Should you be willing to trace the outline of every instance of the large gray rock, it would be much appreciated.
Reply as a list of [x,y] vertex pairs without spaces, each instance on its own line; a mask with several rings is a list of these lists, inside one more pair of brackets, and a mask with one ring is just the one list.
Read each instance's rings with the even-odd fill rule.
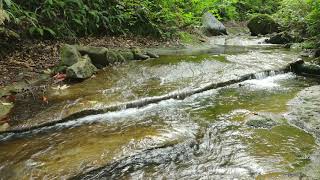
[[227,35],[227,32],[225,26],[210,13],[208,12],[204,14],[202,19],[203,23],[203,27],[204,33],[208,36],[212,36],[223,35],[223,34]]
[[78,62],[67,68],[66,73],[68,78],[75,79],[83,79],[90,78],[97,70],[97,68],[92,64],[90,58],[87,56],[83,56]]

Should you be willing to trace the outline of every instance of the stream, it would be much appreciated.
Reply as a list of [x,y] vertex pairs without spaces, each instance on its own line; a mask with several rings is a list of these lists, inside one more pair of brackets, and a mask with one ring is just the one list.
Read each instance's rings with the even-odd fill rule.
[[213,82],[217,83],[235,79],[247,74],[254,74],[255,78],[191,95],[182,99],[169,99],[137,108],[124,108],[119,110],[85,116],[79,118],[26,132],[0,135],[0,180],[43,179],[276,179],[320,179],[320,153],[319,140],[313,135],[290,123],[286,115],[290,111],[288,103],[302,90],[320,84],[320,79],[302,77],[290,72],[269,71],[280,69],[298,58],[299,52],[263,43],[264,39],[244,36],[213,37],[205,51],[171,49],[159,51],[163,53],[158,60],[134,61],[106,68],[91,78],[62,90],[53,87],[46,94],[50,102],[46,109],[40,108],[41,104],[29,100],[19,103],[13,116],[13,128],[26,127],[66,117],[72,114],[86,110],[103,108],[113,105],[200,88]]

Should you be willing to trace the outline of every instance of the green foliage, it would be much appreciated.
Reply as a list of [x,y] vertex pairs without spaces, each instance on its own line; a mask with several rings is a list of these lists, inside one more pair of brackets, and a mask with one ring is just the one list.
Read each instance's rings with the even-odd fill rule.
[[190,1],[184,0],[161,0],[157,1],[145,0],[138,0],[136,1],[128,0],[119,1],[113,0],[30,0],[26,1],[14,0],[4,0],[4,8],[8,13],[12,22],[7,25],[15,27],[22,32],[28,32],[31,36],[48,37],[69,37],[86,36],[92,34],[123,34],[130,33],[169,37],[176,33],[179,28],[183,28],[190,25],[195,26],[201,24],[201,16],[205,11],[209,11],[216,15],[219,19],[233,19],[237,17],[236,4],[239,0],[194,0]]
[[156,1],[152,0],[59,0],[0,0],[0,24],[4,24],[7,29],[12,29],[20,34],[35,37],[53,38],[86,36],[90,35],[109,34],[115,35],[131,33],[135,34],[150,35],[160,37],[170,37],[178,34],[177,32],[190,26],[197,26],[201,25],[201,18],[204,12],[208,11],[212,13],[221,20],[246,20],[254,14],[260,13],[265,14],[271,14],[280,9],[275,16],[286,29],[300,29],[301,33],[308,34],[315,36],[319,34],[320,16],[320,2],[317,0],[160,0]]
[[311,0],[308,2],[311,7],[311,11],[307,16],[308,32],[313,36],[320,36],[320,1],[315,0]]
[[308,39],[305,44],[305,48],[320,47],[320,43],[318,39],[320,38],[320,1],[316,0],[283,0],[281,4],[280,9],[274,16],[283,27],[284,30],[289,31],[294,34],[299,34],[297,35]]
[[310,4],[307,3],[307,0],[283,0],[281,4],[280,9],[274,16],[277,20],[285,29],[298,30],[300,34],[306,34],[307,24],[306,18],[311,9]]
[[276,12],[280,6],[281,0],[240,0],[236,5],[239,16],[238,15],[238,20],[245,20],[251,17],[253,13],[254,14],[272,14]]

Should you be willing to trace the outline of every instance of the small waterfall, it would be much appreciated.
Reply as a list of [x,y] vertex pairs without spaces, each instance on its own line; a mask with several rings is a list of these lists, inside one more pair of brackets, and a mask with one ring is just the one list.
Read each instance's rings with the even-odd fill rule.
[[276,71],[274,70],[268,70],[254,74],[254,79],[255,79],[259,80],[264,79],[271,76],[275,76],[276,75],[285,73],[285,71],[281,70]]

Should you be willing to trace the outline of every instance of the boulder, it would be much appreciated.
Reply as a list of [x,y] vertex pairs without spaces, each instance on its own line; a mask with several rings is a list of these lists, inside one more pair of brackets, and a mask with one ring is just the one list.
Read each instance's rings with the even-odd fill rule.
[[78,62],[67,68],[66,72],[67,76],[67,78],[76,79],[83,79],[90,78],[97,70],[97,68],[92,64],[90,58],[87,56],[85,56],[81,58],[80,59]]
[[307,75],[314,75],[319,76],[320,74],[320,66],[316,64],[314,64],[304,63],[303,61],[300,63],[294,64],[291,68],[293,71],[294,72],[298,74]]
[[107,58],[107,53],[110,51],[106,48],[102,47],[82,46],[76,46],[76,49],[80,52],[82,56],[88,55],[90,58],[93,64],[97,67],[103,67],[109,65],[110,63]]
[[81,55],[79,51],[78,51],[76,47],[71,45],[66,44],[62,46],[61,51],[61,61],[59,66],[67,66],[67,67],[71,66],[76,63],[81,59]]
[[269,15],[263,14],[259,14],[261,15],[257,15],[250,19],[250,20],[247,25],[251,33],[251,35],[255,36],[260,35],[264,35],[274,33],[279,31],[279,26]]
[[80,46],[76,46],[77,50],[82,54],[80,55],[88,55],[90,58],[92,62],[96,67],[101,68],[106,66],[112,64],[119,62],[123,62],[127,60],[133,60],[134,58],[134,56],[132,52],[128,51],[123,51],[113,50],[102,47],[81,46]]
[[210,36],[225,35],[223,34],[227,35],[227,32],[225,26],[210,13],[208,12],[204,14],[202,20],[203,25],[203,29],[204,33],[208,36]]
[[268,39],[267,38],[266,43],[277,44],[287,44],[293,42],[294,42],[294,38],[292,36],[285,32],[280,32],[282,33],[278,33],[273,35]]

